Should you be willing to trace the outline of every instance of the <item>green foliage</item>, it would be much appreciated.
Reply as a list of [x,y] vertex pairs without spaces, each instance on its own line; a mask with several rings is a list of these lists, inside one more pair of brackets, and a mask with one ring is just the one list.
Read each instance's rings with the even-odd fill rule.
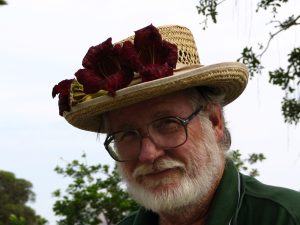
[[242,55],[238,60],[245,64],[248,67],[249,71],[250,77],[253,77],[256,73],[259,74],[260,74],[263,67],[261,64],[260,59],[259,61],[257,54],[253,52],[252,47],[248,48],[249,47],[245,47],[242,52],[241,55]]
[[295,99],[287,99],[285,97],[282,103],[282,107],[283,115],[285,119],[285,122],[292,123],[290,124],[294,123],[296,124],[299,122],[300,118],[300,101]]
[[16,215],[12,214],[11,214],[9,218],[10,224],[13,225],[26,225],[26,221],[24,217],[17,217]]
[[257,13],[261,7],[262,9],[267,10],[269,9],[270,7],[274,16],[278,13],[278,8],[279,8],[283,5],[280,3],[286,3],[289,1],[287,0],[262,0],[258,3],[256,11]]
[[251,168],[253,165],[266,159],[264,155],[261,153],[258,154],[256,153],[249,154],[247,158],[243,157],[239,150],[232,150],[230,153],[233,161],[235,165],[239,171],[248,173],[249,176],[255,177],[259,176],[259,172],[258,171],[256,168]]
[[[294,93],[297,87],[299,87],[300,81],[300,48],[294,48],[288,56],[288,65],[286,70],[282,69],[281,67],[273,71],[269,71],[270,83],[280,86],[286,93],[286,96],[293,96]],[[282,102],[282,110],[285,122],[296,125],[299,121],[300,117],[300,100],[292,97],[285,97]]]
[[6,5],[8,3],[6,1],[2,0],[0,0],[0,5]]
[[[285,92],[285,96],[282,100],[282,105],[281,109],[286,123],[297,124],[300,118],[300,96],[295,96],[294,91],[299,90],[300,78],[299,80],[300,62],[300,53],[299,47],[295,47],[287,57],[288,65],[286,70],[280,67],[273,71],[269,71],[269,80],[271,84],[280,86]],[[269,34],[269,38],[265,45],[259,44],[259,48],[255,50],[251,47],[245,47],[242,52],[241,56],[238,60],[248,66],[251,78],[256,74],[261,74],[263,69],[262,58],[265,53],[268,49],[271,43],[280,33],[285,31],[300,24],[300,15],[291,15],[287,18],[282,20],[270,20],[270,24],[275,24],[273,28]],[[204,0],[199,0],[199,5],[196,6],[199,15],[204,17],[203,21],[204,25],[203,29],[206,29],[208,20],[210,19],[215,23],[217,23],[217,7],[226,0],[221,1],[217,0],[208,1]],[[279,13],[280,9],[282,9],[289,0],[260,0],[257,4],[256,13],[258,13],[260,9],[265,10],[271,10],[271,18],[275,18]]]
[[27,201],[34,201],[35,196],[31,189],[32,189],[32,184],[28,181],[21,179],[16,178],[14,174],[10,172],[4,171],[0,171],[0,225],[41,225],[46,224],[47,221],[41,217],[35,214],[34,210],[26,205]]
[[205,16],[205,18],[203,22],[202,23],[204,24],[203,28],[204,30],[207,28],[207,24],[210,17],[214,23],[217,23],[217,10],[216,10],[219,3],[217,0],[199,0],[199,5],[196,6],[198,13],[199,14]]
[[[73,160],[72,162],[67,164],[65,168],[57,166],[54,170],[59,174],[72,179],[72,183],[67,187],[63,195],[61,190],[54,191],[54,196],[58,199],[55,203],[53,208],[56,215],[60,216],[61,218],[58,222],[59,225],[97,225],[101,223],[104,218],[106,224],[115,224],[131,212],[137,209],[137,204],[129,198],[128,194],[123,189],[121,180],[115,168],[111,171],[108,165],[88,165],[77,160]],[[83,162],[86,158],[86,155],[82,155]]]
[[[11,214],[9,218],[9,225],[32,225],[28,223],[25,218],[21,216],[19,217],[14,214]],[[45,219],[37,215],[36,218],[36,220],[34,224],[37,225],[43,225],[47,224],[48,221]]]

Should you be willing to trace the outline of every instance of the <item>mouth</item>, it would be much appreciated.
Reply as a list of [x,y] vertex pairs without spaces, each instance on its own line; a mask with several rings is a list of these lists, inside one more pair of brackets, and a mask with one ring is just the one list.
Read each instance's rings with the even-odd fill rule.
[[152,171],[148,173],[141,175],[137,177],[137,181],[142,183],[146,182],[146,183],[150,182],[157,183],[168,183],[173,182],[178,179],[182,175],[182,171],[181,169],[176,167],[177,168],[170,168],[157,171]]
[[153,171],[147,174],[143,175],[145,177],[153,177],[153,178],[157,177],[157,178],[159,177],[168,176],[168,174],[172,172],[172,171],[176,169],[174,168],[169,168],[171,169],[166,169],[157,171]]

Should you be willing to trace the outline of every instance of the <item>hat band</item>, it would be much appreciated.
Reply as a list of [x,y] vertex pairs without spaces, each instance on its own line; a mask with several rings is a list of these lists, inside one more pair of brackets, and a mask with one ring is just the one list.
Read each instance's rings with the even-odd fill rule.
[[[109,94],[108,93],[108,91],[104,90],[99,90],[98,92],[91,94],[86,94],[84,91],[83,85],[81,84],[76,80],[74,80],[71,85],[71,87],[69,99],[70,105],[73,107],[78,104],[84,102],[88,101],[101,96]],[[202,65],[187,65],[179,63],[177,63],[177,67],[178,68],[174,69],[174,73],[172,76],[179,72],[190,70],[196,68],[202,67]],[[131,82],[128,86],[128,87],[143,83],[141,77],[137,72],[134,76],[133,80]]]

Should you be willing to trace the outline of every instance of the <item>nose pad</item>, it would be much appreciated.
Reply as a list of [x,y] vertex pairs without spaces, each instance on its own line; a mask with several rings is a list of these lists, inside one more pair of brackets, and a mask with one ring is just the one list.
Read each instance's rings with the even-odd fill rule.
[[143,137],[141,137],[140,144],[140,150],[139,157],[138,157],[140,162],[147,163],[151,163],[155,161],[156,159],[165,154],[164,150],[157,146],[151,139],[148,135],[143,135]]

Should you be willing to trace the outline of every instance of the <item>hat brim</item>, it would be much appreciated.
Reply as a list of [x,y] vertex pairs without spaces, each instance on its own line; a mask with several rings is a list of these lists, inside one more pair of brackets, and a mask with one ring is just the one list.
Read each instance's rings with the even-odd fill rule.
[[243,91],[247,85],[248,77],[248,71],[246,66],[237,62],[225,62],[227,63],[222,63],[199,67],[188,70],[178,71],[174,75],[152,81],[141,83],[118,90],[113,98],[112,96],[105,95],[80,103],[73,107],[69,112],[65,112],[64,116],[69,123],[78,128],[89,131],[104,133],[103,127],[103,123],[101,114],[110,111],[140,102],[149,99],[177,91],[192,87],[202,86],[211,87],[220,93],[224,94],[224,106],[236,99]]

